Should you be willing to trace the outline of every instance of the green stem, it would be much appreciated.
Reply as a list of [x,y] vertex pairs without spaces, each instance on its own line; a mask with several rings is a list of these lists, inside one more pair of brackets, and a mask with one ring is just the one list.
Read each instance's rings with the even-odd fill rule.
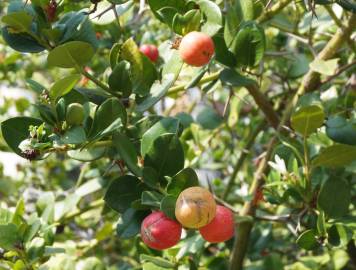
[[[219,78],[220,72],[222,71],[218,71],[214,73],[213,73],[210,75],[202,78],[197,85],[199,86],[208,82],[213,81]],[[184,84],[176,86],[170,88],[168,91],[167,95],[173,95],[179,92],[184,91],[187,85],[188,84]]]
[[281,0],[279,1],[269,9],[268,9],[259,17],[258,17],[256,21],[259,23],[263,23],[267,21],[272,18],[273,18],[273,16],[280,12],[285,7],[293,1],[294,0]]
[[102,89],[108,93],[118,98],[120,98],[120,95],[117,93],[111,90],[107,85],[103,83],[99,80],[97,79],[92,75],[84,70],[85,69],[80,68],[79,70],[81,74],[88,78],[90,80]]

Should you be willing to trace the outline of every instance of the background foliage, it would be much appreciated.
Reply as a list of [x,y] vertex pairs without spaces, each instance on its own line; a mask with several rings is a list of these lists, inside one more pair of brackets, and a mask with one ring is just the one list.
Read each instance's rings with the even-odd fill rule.
[[[250,0],[222,1],[159,1],[155,0],[61,1],[34,0],[27,3],[19,1],[1,1],[0,78],[1,129],[0,148],[3,157],[0,172],[0,269],[39,269],[44,270],[97,269],[242,269],[283,269],[356,269],[356,224],[355,213],[356,151],[355,2],[351,0],[329,1],[254,1]],[[237,236],[227,243],[208,244],[195,231],[186,231],[179,245],[163,252],[152,251],[142,243],[138,234],[142,219],[153,209],[160,209],[174,219],[174,202],[182,189],[199,184],[208,187],[215,193],[218,202],[235,210]],[[194,30],[199,30],[212,36],[216,47],[215,58],[206,67],[194,68],[184,65],[171,45],[176,38]],[[138,47],[146,43],[158,45],[161,59],[155,64],[140,53]],[[73,102],[83,104],[82,118],[73,119],[70,106]],[[8,170],[12,160],[17,160],[16,154],[22,157],[11,175]]]

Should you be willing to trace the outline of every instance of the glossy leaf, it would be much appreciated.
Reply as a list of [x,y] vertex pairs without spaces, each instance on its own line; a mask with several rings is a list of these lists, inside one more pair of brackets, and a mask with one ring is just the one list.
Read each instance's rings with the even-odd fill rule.
[[220,29],[222,26],[222,15],[219,6],[217,6],[214,2],[206,0],[201,0],[196,3],[199,5],[201,12],[205,15],[206,19],[206,21],[203,25],[201,29],[201,32],[203,32],[211,36],[215,35]]
[[119,99],[115,98],[109,98],[97,108],[92,126],[89,137],[93,138],[102,132],[113,124],[116,120],[120,120],[123,125],[126,125],[127,120],[127,116],[126,111]]
[[311,250],[315,248],[318,244],[316,239],[316,235],[314,231],[315,230],[306,230],[299,236],[296,242],[297,242],[298,246],[299,246],[304,249],[309,250]]
[[157,73],[155,68],[150,60],[139,51],[139,49],[133,39],[129,39],[122,45],[121,49],[120,58],[121,58],[127,61],[131,64],[131,76],[132,80],[133,92],[134,93],[144,96],[148,95],[148,94],[153,83],[157,78]]
[[107,205],[117,212],[123,213],[131,207],[131,203],[141,198],[141,194],[145,189],[145,185],[137,178],[133,176],[129,175],[125,175],[118,178],[111,183],[105,195],[104,199]]
[[74,74],[63,78],[55,82],[51,87],[49,91],[50,93],[51,98],[55,101],[60,97],[61,97],[70,92],[80,79],[81,77],[82,76],[78,74]]
[[184,154],[182,146],[176,134],[164,134],[157,138],[149,149],[145,156],[144,162],[145,166],[149,166],[155,168],[157,172],[160,177],[165,176],[172,176],[182,169],[184,165]]
[[30,133],[29,132],[29,126],[39,126],[44,122],[36,118],[24,117],[15,117],[4,121],[1,124],[1,129],[3,137],[6,142],[11,149],[20,156],[21,151],[18,147],[21,142],[29,137]]
[[20,235],[18,230],[15,224],[11,223],[7,223],[9,224],[5,224],[1,225],[0,223],[0,248],[4,249],[9,250],[13,249],[15,245],[19,243],[20,239]]
[[140,232],[141,224],[143,220],[149,213],[145,211],[138,211],[134,209],[130,208],[128,209],[127,209],[119,220],[116,231],[118,236],[123,239],[130,238],[135,236]]
[[53,49],[48,55],[47,61],[50,66],[55,66],[63,68],[75,68],[84,66],[92,58],[94,54],[94,50],[91,44],[85,42],[79,41],[71,41],[61,45],[60,45]]
[[165,215],[174,220],[176,219],[175,214],[175,210],[177,197],[173,195],[166,195],[162,200],[160,204],[160,209]]
[[314,105],[310,105],[312,106],[308,106],[300,108],[297,112],[292,115],[291,120],[291,124],[294,130],[301,134],[303,137],[307,137],[312,133],[313,133],[319,128],[323,125],[325,116],[323,109],[321,107]]
[[253,67],[257,65],[262,59],[264,55],[266,44],[264,32],[262,28],[253,22],[248,22],[241,26],[239,31],[235,37],[231,45],[230,49],[235,55],[237,60],[237,64],[241,66],[246,66]]
[[161,135],[170,133],[173,134],[178,134],[179,128],[179,120],[175,118],[168,117],[162,119],[156,123],[148,130],[143,134],[141,144],[141,153],[142,157],[144,157],[152,145],[155,140]]
[[336,117],[332,117],[327,121],[326,126],[326,133],[330,139],[331,138],[334,141],[339,143],[352,145],[356,145],[356,122],[352,122],[351,120],[347,120],[341,116],[334,116]]
[[199,184],[198,176],[194,170],[190,168],[185,168],[179,172],[175,175],[172,178],[168,186],[167,187],[167,193],[171,195],[177,196],[181,193],[180,192],[189,187],[196,186],[200,185]]
[[137,163],[138,158],[137,157],[137,153],[134,145],[126,135],[122,133],[115,133],[113,137],[113,143],[120,156],[124,161],[127,166],[135,175],[140,176],[142,175],[142,172],[140,168]]
[[334,177],[329,179],[325,182],[321,188],[318,198],[318,206],[324,211],[327,216],[331,218],[335,218],[343,216],[347,214],[348,210],[351,200],[350,186],[345,180],[341,179],[337,179]]
[[332,168],[341,167],[345,166],[356,160],[356,147],[349,145],[337,144],[328,147],[324,149],[312,160],[312,164],[314,167],[323,166]]

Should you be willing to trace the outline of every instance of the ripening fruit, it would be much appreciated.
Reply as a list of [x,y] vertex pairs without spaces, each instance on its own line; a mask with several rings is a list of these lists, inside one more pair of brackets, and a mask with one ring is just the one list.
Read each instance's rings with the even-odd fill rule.
[[67,108],[66,117],[66,121],[69,126],[82,124],[82,123],[84,119],[84,109],[82,105],[78,103],[71,103]]
[[182,228],[180,224],[173,220],[167,217],[163,212],[158,211],[152,213],[146,217],[143,221],[141,225],[141,237],[144,243],[150,247],[154,249],[161,250],[169,248],[175,245],[179,242],[181,236]]
[[176,202],[175,215],[177,219],[184,227],[191,228],[200,228],[206,225],[211,222],[215,215],[216,208],[216,204],[213,196],[207,189],[200,187],[190,187],[181,192]]
[[207,225],[203,227],[199,230],[203,238],[207,241],[213,243],[223,242],[231,239],[234,235],[234,223],[233,214],[231,210],[223,206],[217,205],[216,214],[213,220]]
[[214,43],[210,36],[201,32],[194,31],[189,33],[183,37],[179,46],[179,52],[180,56],[184,62],[190,65],[197,67],[203,66],[209,62],[214,53],[215,49]]
[[149,58],[152,62],[156,62],[159,56],[159,53],[157,47],[154,45],[145,44],[141,46],[139,50]]

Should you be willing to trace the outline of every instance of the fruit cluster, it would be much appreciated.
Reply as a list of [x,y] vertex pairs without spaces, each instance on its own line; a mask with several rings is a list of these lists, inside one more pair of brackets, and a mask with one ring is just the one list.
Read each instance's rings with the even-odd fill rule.
[[234,234],[234,221],[232,211],[224,206],[216,205],[213,195],[207,189],[199,187],[190,187],[181,192],[176,202],[175,213],[177,221],[173,220],[168,217],[161,211],[156,211],[147,216],[143,221],[141,225],[141,237],[144,243],[154,249],[161,250],[169,248],[177,244],[181,238],[182,228],[194,229],[198,229],[203,238],[207,241],[213,243],[223,242],[232,238]]

